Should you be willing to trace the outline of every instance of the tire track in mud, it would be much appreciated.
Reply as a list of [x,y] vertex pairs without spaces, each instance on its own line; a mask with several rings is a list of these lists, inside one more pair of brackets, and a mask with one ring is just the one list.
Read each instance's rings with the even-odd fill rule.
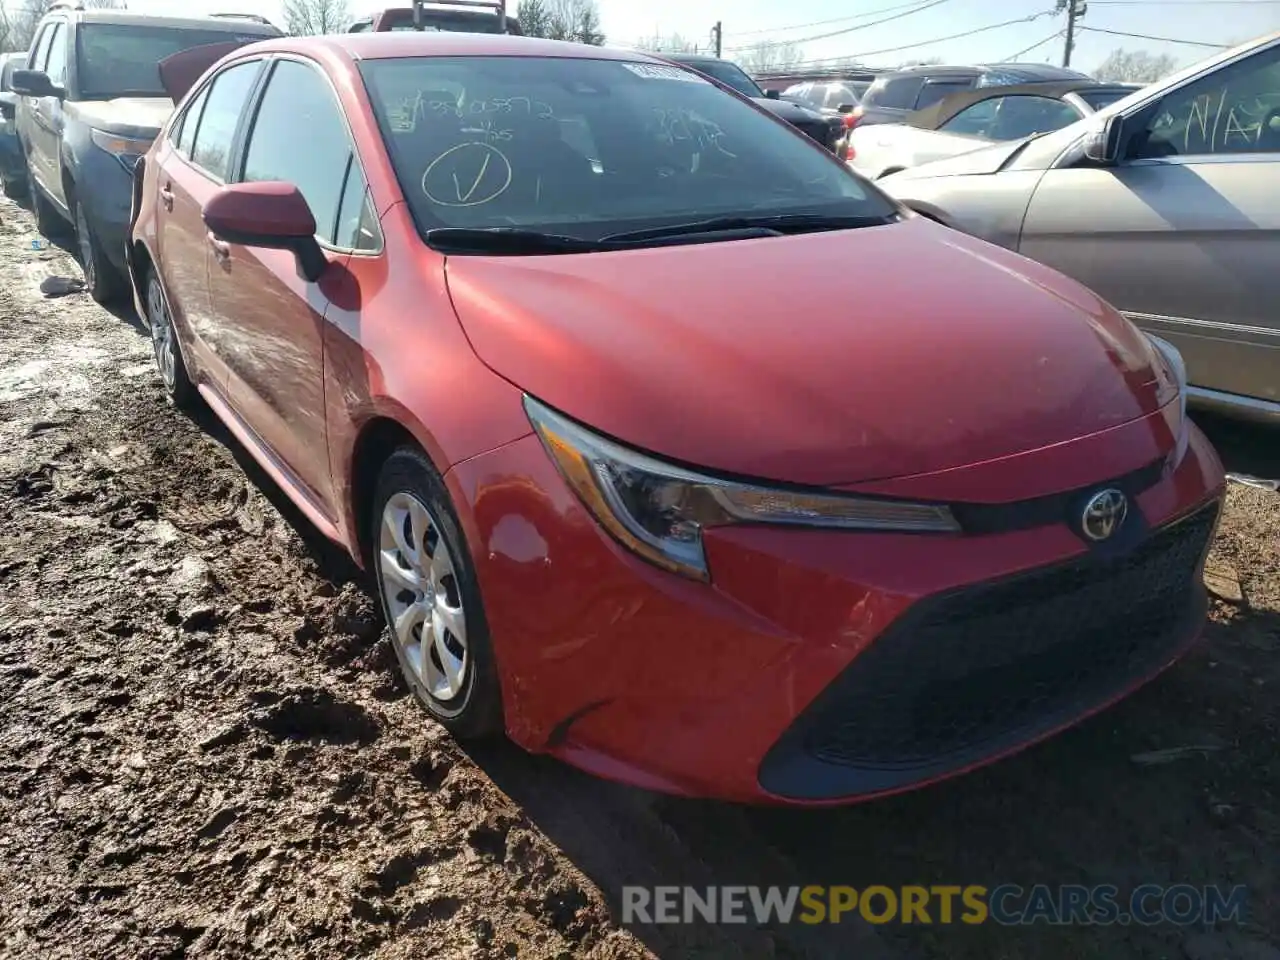
[[7,956],[152,957],[277,953],[336,956],[826,957],[838,953],[880,956],[870,935],[733,926],[620,929],[617,920],[622,884],[788,883],[789,871],[730,808],[707,808],[703,850],[663,814],[674,801],[604,784],[502,744],[476,754],[479,768],[413,703],[397,674],[376,606],[349,563],[315,533],[210,416],[189,420],[164,404],[146,336],[132,314],[111,315],[82,294],[46,300],[38,285],[47,276],[77,277],[79,269],[62,250],[28,250],[34,230],[26,210],[0,203],[0,516],[7,533],[0,545],[0,870],[0,952]]

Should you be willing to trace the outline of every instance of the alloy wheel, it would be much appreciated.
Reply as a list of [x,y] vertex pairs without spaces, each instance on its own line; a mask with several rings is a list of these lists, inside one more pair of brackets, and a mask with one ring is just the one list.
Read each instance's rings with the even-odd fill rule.
[[424,503],[411,494],[404,492],[392,496],[384,506],[380,526],[378,557],[382,593],[390,619],[393,640],[399,647],[406,663],[432,698],[446,705],[464,693],[470,663],[466,619],[454,561],[435,517]]
[[147,306],[148,318],[158,368],[166,388],[172,392],[176,382],[176,366],[177,362],[172,322],[166,298],[158,278],[153,275],[149,280],[147,292]]

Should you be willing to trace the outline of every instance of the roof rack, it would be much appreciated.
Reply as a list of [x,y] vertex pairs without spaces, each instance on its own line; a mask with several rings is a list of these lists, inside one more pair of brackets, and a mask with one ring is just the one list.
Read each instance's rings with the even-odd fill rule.
[[85,8],[83,0],[56,0],[48,7],[46,12],[51,12],[60,10],[83,11]]
[[459,7],[488,10],[499,17],[502,34],[507,32],[506,0],[413,0],[412,4],[415,30],[424,30],[423,17],[424,9],[430,1],[431,6]]
[[242,19],[251,21],[270,26],[275,26],[269,19],[261,15],[251,13],[229,12],[210,13],[209,16],[214,18],[227,19]]

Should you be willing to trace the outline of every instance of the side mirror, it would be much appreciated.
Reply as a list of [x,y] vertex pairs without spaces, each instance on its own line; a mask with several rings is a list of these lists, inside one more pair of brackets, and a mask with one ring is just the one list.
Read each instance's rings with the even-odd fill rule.
[[1118,115],[1109,118],[1102,124],[1096,126],[1087,134],[1084,146],[1084,155],[1090,161],[1104,165],[1113,165],[1118,162],[1123,135],[1124,118]]
[[297,258],[300,275],[310,282],[317,282],[327,269],[328,261],[315,238],[316,222],[307,202],[294,184],[277,181],[232,184],[222,187],[205,205],[202,213],[205,224],[215,236],[230,243],[259,248],[291,250]]
[[838,112],[841,114],[851,114],[856,108],[856,104],[843,103],[838,105]]
[[65,90],[53,83],[47,74],[41,71],[29,70],[14,70],[11,77],[10,85],[12,92],[20,95],[40,98],[47,97],[53,97],[64,98]]
[[770,89],[765,92],[766,98],[770,99],[777,100],[781,98],[781,91],[774,89]]

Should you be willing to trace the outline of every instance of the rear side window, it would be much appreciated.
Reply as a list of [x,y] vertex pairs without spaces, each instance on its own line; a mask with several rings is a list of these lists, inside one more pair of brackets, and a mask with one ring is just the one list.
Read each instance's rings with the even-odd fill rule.
[[937,102],[954,93],[970,90],[974,85],[972,81],[963,80],[926,81],[918,96],[916,109],[923,109]]
[[213,80],[206,98],[191,152],[192,161],[217,179],[225,181],[228,175],[228,169],[235,133],[261,65],[260,60],[234,65],[223,71]]
[[914,108],[923,83],[923,78],[911,76],[882,78],[874,83],[864,99],[864,103],[884,108],[909,110]]
[[[319,239],[337,245],[339,211],[353,148],[341,110],[327,81],[317,69],[293,60],[278,61],[268,82],[248,143],[243,179],[247,181],[286,181],[298,187],[315,216]],[[358,226],[345,231],[349,240]],[[357,225],[361,215],[355,214]]]
[[206,85],[188,105],[178,122],[176,134],[173,138],[177,150],[189,159],[192,154],[192,146],[199,123],[203,108],[208,96],[210,87]]

